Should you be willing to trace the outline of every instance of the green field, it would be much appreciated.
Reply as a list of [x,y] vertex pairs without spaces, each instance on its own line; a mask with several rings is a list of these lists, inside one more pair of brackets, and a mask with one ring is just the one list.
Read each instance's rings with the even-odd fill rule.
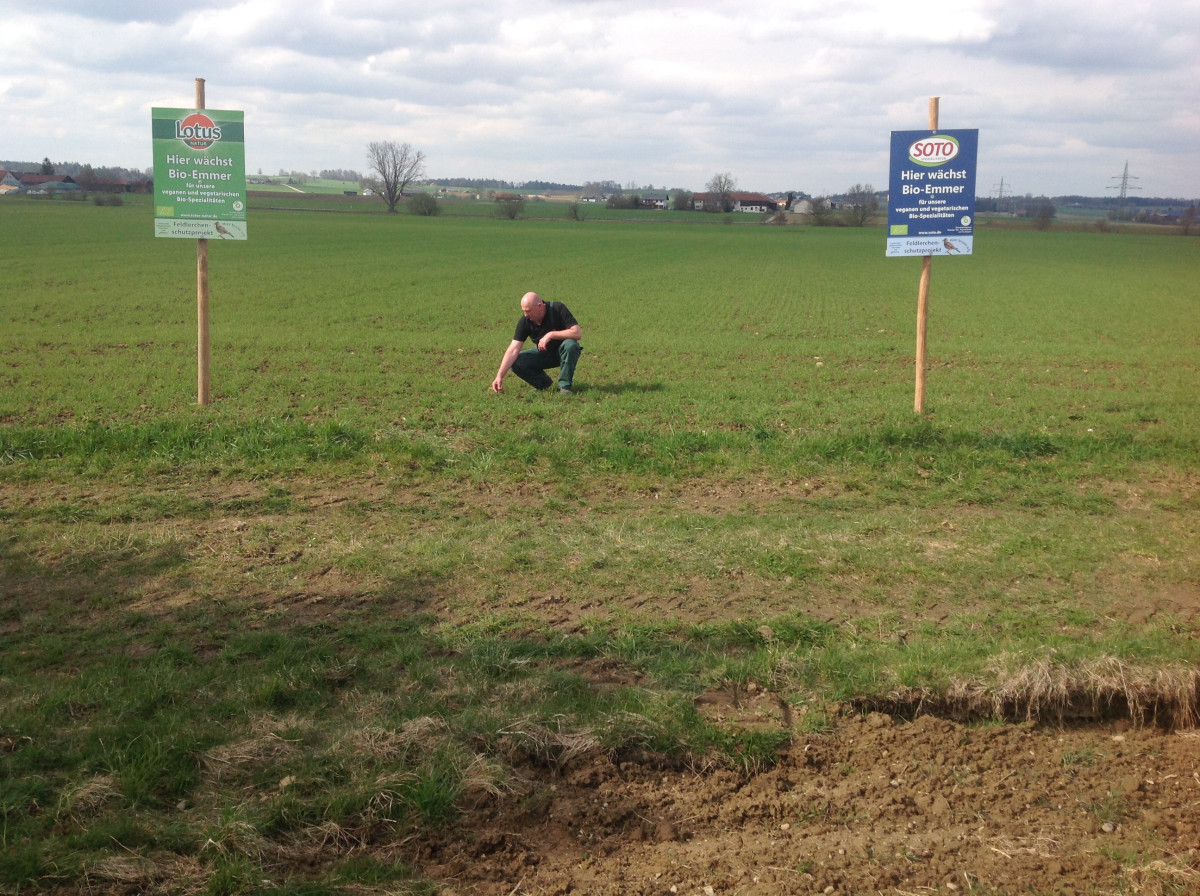
[[[211,244],[212,406],[197,406],[195,243],[155,239],[148,206],[0,200],[0,788],[0,892],[82,886],[128,850],[186,864],[209,893],[252,891],[264,877],[293,892],[353,891],[354,884],[422,887],[407,869],[319,853],[307,870],[279,880],[271,856],[331,825],[364,838],[450,824],[464,787],[501,786],[514,756],[555,755],[564,732],[589,734],[614,751],[636,749],[753,769],[768,765],[786,732],[727,731],[698,717],[691,698],[715,681],[768,686],[814,726],[831,705],[940,707],[977,718],[1091,710],[1193,723],[1200,577],[1199,253],[1193,238],[981,229],[973,257],[934,260],[925,415],[913,414],[917,260],[885,259],[881,230],[633,221],[390,216],[342,203],[342,213],[251,208],[248,242]],[[528,289],[570,305],[585,330],[574,396],[535,394],[511,376],[501,397],[488,390]],[[391,735],[386,788],[377,754],[352,745]],[[623,669],[637,686],[600,685],[590,669]]]

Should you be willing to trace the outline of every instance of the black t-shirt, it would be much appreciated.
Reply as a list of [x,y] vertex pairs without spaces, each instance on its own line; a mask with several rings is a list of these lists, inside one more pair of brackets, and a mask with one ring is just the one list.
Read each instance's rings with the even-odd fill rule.
[[532,340],[536,346],[543,335],[549,332],[567,329],[577,325],[577,321],[564,303],[552,301],[544,303],[546,309],[541,325],[534,324],[529,318],[522,316],[517,324],[514,335],[514,340],[524,342],[527,338]]

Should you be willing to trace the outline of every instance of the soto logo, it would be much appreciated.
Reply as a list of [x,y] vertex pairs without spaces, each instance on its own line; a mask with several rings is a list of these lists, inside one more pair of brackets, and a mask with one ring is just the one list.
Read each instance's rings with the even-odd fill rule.
[[214,123],[212,119],[200,112],[195,112],[183,120],[175,122],[175,137],[183,141],[188,147],[198,150],[206,150],[221,139],[221,128]]
[[958,141],[953,136],[941,135],[937,135],[920,139],[910,144],[908,151],[909,159],[916,164],[928,167],[938,166],[950,161],[959,154],[960,148]]

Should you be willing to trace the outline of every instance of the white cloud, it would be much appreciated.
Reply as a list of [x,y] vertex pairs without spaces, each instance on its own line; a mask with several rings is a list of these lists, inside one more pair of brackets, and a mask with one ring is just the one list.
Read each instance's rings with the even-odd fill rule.
[[1148,195],[1200,196],[1200,129],[1194,97],[1200,84],[1200,0],[1173,3],[1054,0],[1029,6],[989,0],[897,5],[889,0],[766,0],[750,5],[741,0],[445,0],[436,4],[406,0],[216,0],[201,7],[150,0],[46,0],[37,7],[0,0],[7,59],[0,76],[0,157],[18,160],[52,159],[143,167],[149,164],[149,108],[191,105],[194,77],[205,77],[208,106],[245,110],[250,170],[362,168],[369,139],[400,139],[425,151],[430,174],[581,182],[598,178],[700,188],[713,172],[730,170],[746,189],[840,190],[860,181],[886,185],[888,131],[925,127],[928,96],[941,95],[942,127],[981,129],[979,191],[1003,177],[1021,192],[1100,194],[1128,159]]

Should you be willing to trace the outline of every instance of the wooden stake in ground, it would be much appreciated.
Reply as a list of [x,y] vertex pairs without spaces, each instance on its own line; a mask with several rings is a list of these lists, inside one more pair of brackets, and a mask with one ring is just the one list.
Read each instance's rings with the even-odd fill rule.
[[[210,405],[210,372],[209,305],[208,261],[208,240],[200,237],[197,241],[197,314],[198,336],[198,405],[205,406]],[[195,109],[200,110],[205,109],[205,79],[195,78]]]
[[[922,257],[922,270],[919,285],[917,323],[916,357],[915,362],[916,372],[914,410],[917,414],[923,414],[925,409],[926,339],[928,313],[929,291],[931,278],[932,256],[927,255]],[[931,97],[929,101],[929,127],[932,132],[938,129],[939,110],[939,97]]]

